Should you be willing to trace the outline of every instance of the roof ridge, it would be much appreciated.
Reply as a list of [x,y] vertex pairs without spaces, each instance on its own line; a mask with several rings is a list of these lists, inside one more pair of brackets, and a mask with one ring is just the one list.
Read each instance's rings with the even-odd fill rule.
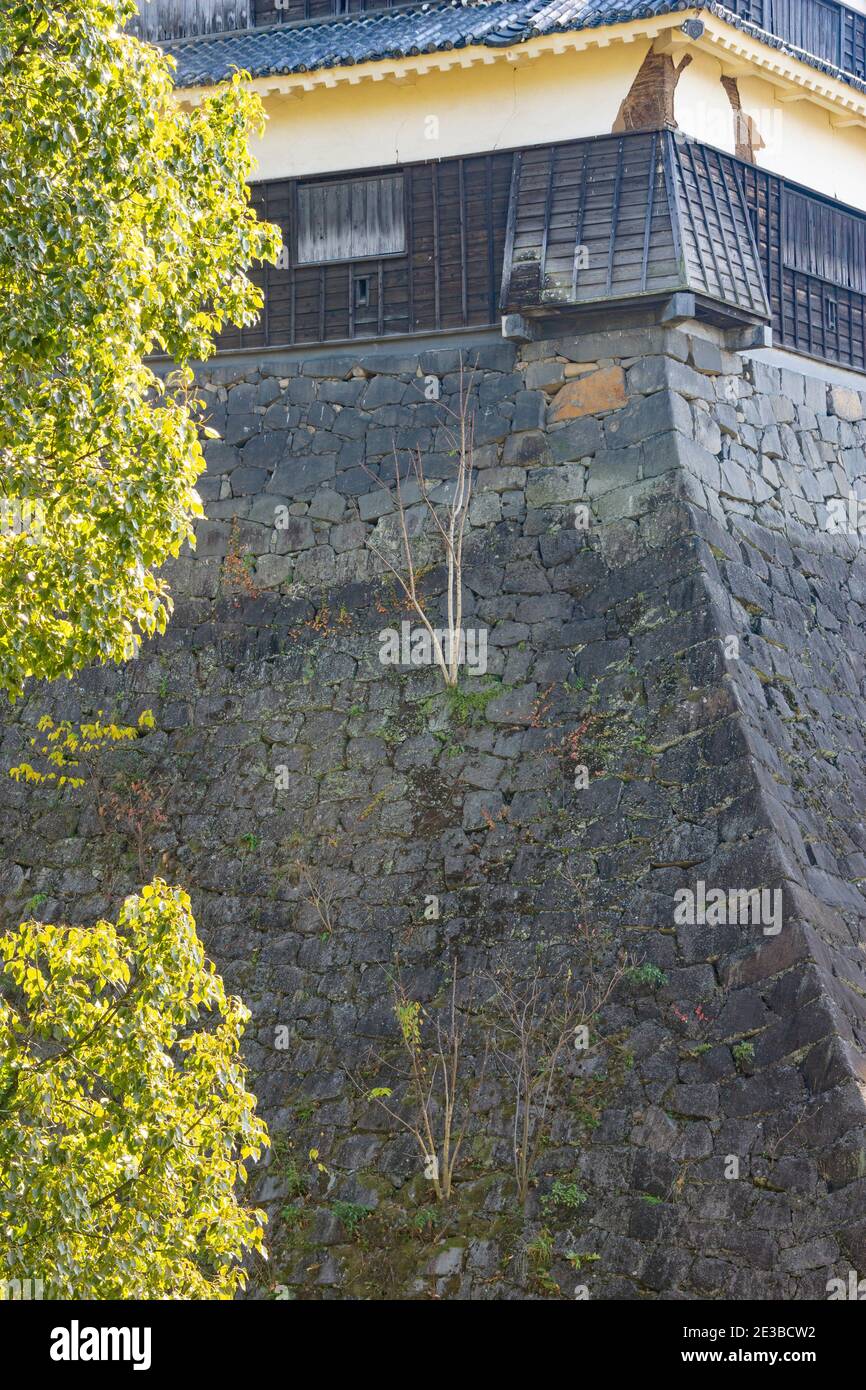
[[[164,41],[160,47],[178,59],[175,81],[179,87],[211,86],[227,79],[235,69],[248,70],[253,78],[337,68],[477,45],[498,48],[525,43],[532,39],[599,28],[688,11],[703,12],[723,21],[765,46],[785,54],[861,93],[866,93],[866,81],[744,19],[717,0],[424,0],[367,12],[305,20]],[[416,21],[419,30],[417,43],[406,33]]]
[[362,25],[372,20],[378,21],[393,15],[405,16],[414,11],[425,13],[439,11],[476,10],[510,6],[515,7],[524,6],[530,11],[545,8],[551,0],[399,0],[393,5],[339,15],[335,14],[292,20],[287,20],[267,25],[251,26],[157,41],[156,45],[168,51],[183,47],[205,45],[212,42],[240,37],[250,40],[256,40],[264,36],[312,31],[330,27]]

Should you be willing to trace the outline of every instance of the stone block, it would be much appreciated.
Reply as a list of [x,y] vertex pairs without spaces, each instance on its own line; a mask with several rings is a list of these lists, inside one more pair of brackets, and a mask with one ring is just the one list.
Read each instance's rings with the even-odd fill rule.
[[263,489],[268,478],[268,471],[262,468],[241,466],[234,470],[230,477],[231,492],[233,497],[239,497],[258,494]]
[[548,437],[550,452],[554,462],[575,462],[592,454],[602,445],[602,431],[599,422],[589,415],[550,430]]
[[335,553],[331,546],[325,545],[303,551],[296,560],[294,575],[296,581],[309,585],[330,584],[336,577]]
[[571,380],[561,387],[553,399],[548,415],[551,424],[590,415],[597,415],[620,409],[627,404],[624,370],[618,366],[611,366]]
[[692,418],[689,406],[681,396],[669,390],[660,390],[650,395],[629,403],[624,409],[609,416],[604,422],[605,440],[609,447],[621,448],[631,444],[640,443],[654,435],[675,430],[687,435],[692,431]]
[[525,371],[525,381],[527,389],[531,390],[540,389],[549,391],[558,388],[564,380],[564,364],[555,360],[532,362]]
[[373,521],[394,511],[394,504],[390,495],[381,488],[358,497],[358,504],[359,514],[362,521]]
[[833,385],[827,389],[827,407],[828,413],[848,422],[858,421],[864,418],[864,407],[863,398],[860,393],[847,387]]
[[273,554],[261,555],[257,562],[255,572],[255,583],[264,588],[274,588],[291,582],[292,572],[291,562],[285,555]]
[[277,467],[266,489],[267,491],[296,497],[334,478],[336,473],[336,455],[320,455],[313,457],[284,459]]
[[641,452],[637,446],[623,449],[602,450],[589,461],[586,476],[586,491],[590,496],[637,481]]
[[315,546],[315,535],[311,523],[304,518],[291,516],[280,519],[285,521],[284,525],[276,527],[276,536],[275,551],[279,554],[307,550]]
[[692,366],[698,371],[706,374],[717,375],[722,373],[724,369],[721,350],[715,344],[704,338],[695,336],[689,338],[689,360]]
[[544,507],[583,499],[585,495],[585,482],[586,470],[582,464],[570,463],[554,468],[530,470],[527,478],[526,491],[526,504],[531,507]]
[[231,445],[242,444],[260,431],[261,416],[255,414],[245,413],[230,416],[227,419],[224,434],[225,443]]
[[316,493],[309,505],[308,514],[311,518],[332,522],[338,522],[342,517],[346,508],[345,498],[331,490],[323,489]]

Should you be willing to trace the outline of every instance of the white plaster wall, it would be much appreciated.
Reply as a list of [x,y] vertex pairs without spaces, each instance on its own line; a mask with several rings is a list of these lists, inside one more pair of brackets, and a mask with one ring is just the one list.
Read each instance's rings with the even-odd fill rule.
[[744,111],[752,116],[766,143],[766,148],[756,152],[756,163],[856,207],[866,209],[866,131],[861,127],[833,128],[831,113],[809,102],[780,103],[770,84],[758,78],[740,78],[738,83]]
[[[737,82],[743,112],[751,117],[765,145],[756,151],[756,164],[858,208],[866,209],[866,130],[861,127],[833,128],[831,113],[810,101],[781,102],[773,86],[761,77],[739,76]],[[697,52],[677,83],[675,113],[678,125],[693,137],[733,153],[735,149],[734,116],[726,91],[721,84],[722,66],[712,55]]]
[[[607,134],[651,44],[644,37],[633,42],[509,61],[351,84],[345,82],[265,99],[269,120],[264,137],[253,145],[259,165],[254,178],[269,179],[409,162]],[[761,77],[739,76],[738,83],[743,110],[752,117],[766,147],[756,152],[759,165],[859,208],[866,209],[866,128],[832,128],[830,112],[809,101],[780,103],[772,85]],[[733,153],[735,148],[734,116],[728,96],[721,84],[722,64],[711,54],[689,47],[692,62],[682,70],[674,101],[677,124],[695,138]],[[685,53],[677,49],[675,60],[679,65]]]
[[252,147],[260,165],[255,177],[265,179],[385,165],[566,140],[610,132],[619,109],[651,44],[647,39],[583,52],[548,53],[533,59],[417,75],[408,79],[314,88],[311,92],[265,100],[269,118],[265,136]]
[[[733,111],[727,94],[721,83],[722,70],[719,62],[710,55],[694,49],[689,52],[693,61],[681,69],[675,93],[674,110],[678,126],[688,134],[705,143],[733,154],[735,150],[735,128]],[[679,66],[682,62],[682,57],[680,53],[674,58]]]

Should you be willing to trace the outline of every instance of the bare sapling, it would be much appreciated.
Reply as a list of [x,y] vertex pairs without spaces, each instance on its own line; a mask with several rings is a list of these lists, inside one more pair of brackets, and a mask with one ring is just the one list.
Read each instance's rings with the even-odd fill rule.
[[596,958],[594,934],[584,920],[578,925],[579,977],[566,965],[553,977],[540,966],[528,978],[516,979],[508,972],[488,977],[491,990],[485,1010],[493,1059],[510,1086],[513,1103],[511,1147],[519,1201],[525,1205],[542,1148],[548,1140],[553,1116],[553,1102],[558,1083],[564,1074],[567,1049],[584,1050],[588,1045],[590,1028],[628,970],[631,961],[621,952],[614,963],[603,969]]
[[295,866],[299,882],[304,891],[306,900],[314,910],[322,926],[323,936],[330,938],[334,929],[334,888],[325,885],[322,876],[306,863],[298,861]]
[[[408,1066],[403,1076],[411,1113],[409,1119],[393,1105],[393,1087],[379,1087],[369,1089],[350,1076],[354,1085],[367,1099],[375,1101],[397,1124],[412,1135],[422,1156],[424,1172],[440,1202],[448,1201],[452,1194],[454,1175],[473,1106],[473,1098],[483,1083],[486,1070],[487,1051],[469,1079],[462,1070],[462,1055],[469,1019],[457,1006],[457,965],[454,961],[448,1004],[433,1017],[418,1001],[409,998],[398,978],[394,983],[394,1009]],[[424,1031],[433,1035],[429,1041],[424,1038]]]
[[[446,429],[448,452],[455,460],[455,473],[450,501],[445,505],[435,503],[431,498],[421,450],[410,451],[406,477],[401,478],[401,464],[395,447],[394,456],[395,487],[393,493],[389,485],[364,465],[365,470],[395,505],[402,564],[396,564],[381,550],[368,541],[369,548],[395,580],[404,598],[428,634],[435,661],[447,686],[454,687],[458,682],[458,670],[464,645],[463,626],[463,566],[465,533],[473,489],[474,413],[471,407],[472,372],[465,380],[461,363],[458,408],[442,407],[452,422]],[[443,549],[446,567],[447,628],[443,638],[428,617],[418,583],[422,568],[413,551],[407,504],[402,490],[409,476],[414,479],[420,497],[433,521],[434,532]]]

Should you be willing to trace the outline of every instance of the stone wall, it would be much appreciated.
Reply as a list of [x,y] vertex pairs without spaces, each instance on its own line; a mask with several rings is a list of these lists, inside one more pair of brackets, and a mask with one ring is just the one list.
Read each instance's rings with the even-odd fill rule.
[[[256,1290],[306,1298],[826,1298],[828,1279],[866,1270],[863,907],[863,666],[866,571],[857,532],[827,528],[835,499],[866,489],[864,399],[849,390],[737,358],[682,330],[646,329],[464,350],[211,366],[202,384],[220,441],[209,444],[198,550],[173,566],[176,617],[136,663],[33,692],[4,722],[3,760],[15,763],[43,712],[76,719],[110,707],[123,720],[152,708],[157,728],[130,748],[104,756],[93,783],[60,793],[2,782],[3,919],[91,920],[154,872],[188,887],[208,950],[254,1012],[246,1052],[275,1143],[257,1188],[271,1215],[271,1267],[255,1272]],[[466,624],[487,633],[488,669],[447,692],[435,668],[381,665],[379,632],[410,617],[375,552],[396,556],[394,504],[377,482],[393,478],[394,451],[420,450],[440,501],[455,470],[444,423],[458,402],[465,361],[474,363],[476,481],[465,574]],[[510,1143],[516,1092],[493,1058],[475,1090],[502,981],[562,984],[570,967],[574,987],[617,981],[590,1025],[589,1045],[558,1056],[551,1125],[525,1206],[517,1201]],[[465,1034],[459,1089],[474,1107],[450,1203],[437,1207],[415,1141],[364,1091],[389,1084],[404,1117],[392,981],[426,1007],[425,1040],[446,1015],[454,961]],[[678,922],[676,893],[699,885],[782,893],[782,925]],[[444,592],[441,553],[410,483],[405,499],[431,617]],[[137,810],[138,838],[104,812],[113,781]]]

